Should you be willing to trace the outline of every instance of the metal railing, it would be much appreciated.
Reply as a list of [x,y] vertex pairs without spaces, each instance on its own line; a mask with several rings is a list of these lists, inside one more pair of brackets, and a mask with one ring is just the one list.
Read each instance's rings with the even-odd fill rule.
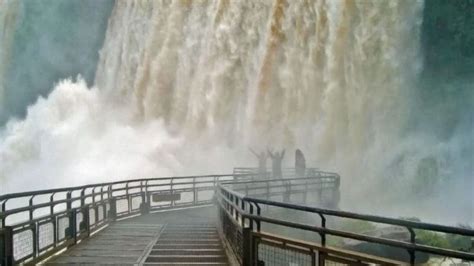
[[[447,234],[462,236],[467,238],[474,237],[474,230],[377,216],[361,214],[323,208],[317,208],[281,200],[269,199],[262,195],[256,197],[241,188],[240,183],[246,183],[253,188],[258,183],[262,184],[268,181],[256,182],[229,182],[219,184],[216,198],[218,205],[220,228],[235,256],[242,265],[323,265],[327,263],[331,265],[366,265],[373,264],[388,265],[413,264],[418,263],[416,258],[425,254],[459,259],[469,261],[474,261],[474,253],[418,243],[417,233],[422,231],[432,233],[436,235]],[[386,225],[404,228],[410,237],[408,241],[404,241],[347,230],[337,229],[328,226],[329,222],[336,223],[338,219],[348,219],[352,221],[361,221],[381,225]],[[327,244],[327,237],[334,237],[367,243],[381,247],[387,247],[402,251],[405,255],[399,255],[396,259],[383,257],[359,251],[352,251],[346,248],[337,248]],[[296,234],[297,240],[282,234],[286,230],[313,232],[320,238],[312,241],[304,240]],[[319,223],[313,222],[301,222],[296,218],[307,214],[319,216]],[[293,215],[289,217],[272,217],[270,209],[281,209]],[[300,179],[293,178],[284,180],[286,188],[292,183],[301,183]],[[326,186],[322,185],[314,190],[319,192],[323,189],[335,190],[336,186]],[[270,233],[271,226],[278,227],[277,234]],[[292,194],[292,189],[285,189],[282,193]],[[324,184],[331,183],[330,179],[319,181]],[[338,187],[338,181],[333,181]],[[274,183],[269,179],[268,183]]]
[[0,195],[0,265],[12,265],[26,262],[35,263],[65,248],[74,245],[115,220],[135,216],[153,211],[211,204],[213,199],[215,189],[218,182],[231,181],[243,181],[254,178],[253,174],[236,175],[217,175],[170,177],[128,180],[75,187],[16,193]]
[[[417,244],[417,230],[425,230],[430,232],[454,234],[470,237],[474,236],[473,230],[333,210],[338,207],[340,178],[338,174],[319,171],[315,169],[306,172],[307,177],[295,178],[293,169],[286,169],[284,179],[265,179],[252,168],[246,170],[234,170],[235,174],[138,179],[74,187],[0,195],[0,265],[10,265],[22,263],[35,263],[79,242],[116,220],[127,218],[155,211],[216,203],[219,211],[219,228],[240,263],[246,265],[281,265],[281,263],[303,265],[323,265],[327,263],[345,265],[365,265],[370,263],[392,265],[404,263],[367,254],[334,247],[326,242],[328,237],[337,237],[397,248],[406,251],[410,263],[414,265],[416,256],[421,252],[474,261],[474,253]],[[348,219],[402,227],[410,233],[410,241],[406,242],[328,227],[335,219]],[[298,235],[285,235],[282,230],[272,230],[271,226],[313,232],[319,239],[306,239]],[[317,216],[319,224],[315,220],[301,221],[297,219],[309,214]]]
[[[318,177],[326,175],[327,176],[340,176],[336,173],[334,173],[321,171],[317,168],[306,168],[304,172],[305,172],[304,176],[307,177]],[[253,167],[236,167],[232,170],[234,174],[255,174],[259,173],[259,168]],[[282,169],[282,176],[287,178],[296,177],[296,172],[295,168],[287,167],[283,168]],[[272,172],[266,172],[266,175],[269,179],[272,175]]]

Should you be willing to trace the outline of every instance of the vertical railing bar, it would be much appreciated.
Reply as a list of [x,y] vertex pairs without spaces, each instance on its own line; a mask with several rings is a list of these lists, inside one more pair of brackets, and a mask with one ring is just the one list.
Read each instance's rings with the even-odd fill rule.
[[326,259],[325,257],[325,253],[321,251],[318,251],[318,266],[324,266],[325,264]]
[[36,195],[32,195],[29,200],[29,219],[30,221],[33,220],[33,214],[34,210],[33,205],[33,200],[35,196]]
[[197,196],[196,181],[196,177],[193,177],[193,204],[196,205],[197,205],[197,199],[198,201]]
[[81,208],[84,207],[85,203],[85,192],[86,188],[83,188],[81,191],[80,201],[81,205]]
[[[231,209],[231,212],[234,219],[235,217],[235,212],[234,208],[232,204],[229,204],[229,205]],[[234,197],[231,193],[230,195],[230,202],[233,202],[234,201]]]
[[[239,219],[239,214],[240,214],[238,209],[236,207],[236,218],[238,222]],[[239,206],[239,197],[235,197],[235,205],[238,206]]]
[[[254,207],[253,202],[249,202],[249,210],[251,215],[255,214],[254,213]],[[253,221],[251,220],[249,220],[250,229],[253,230]]]
[[94,186],[92,190],[92,204],[95,205],[96,200],[95,197],[96,199],[96,195],[95,191],[97,187]]
[[[257,215],[260,216],[261,216],[261,209],[258,203],[255,203],[257,210]],[[260,232],[261,228],[261,223],[259,219],[257,222],[256,220],[257,224],[257,231]]]
[[311,255],[311,264],[312,266],[316,266],[317,265],[316,262],[316,254],[314,250],[315,249],[310,249]]
[[[5,199],[2,203],[2,212],[3,214],[6,210],[6,204],[9,199]],[[2,217],[2,221],[1,221],[2,223],[1,224],[2,228],[5,228],[6,226],[6,216],[4,217]]]
[[50,202],[51,204],[50,209],[50,213],[52,217],[53,221],[53,239],[54,247],[58,246],[57,245],[57,221],[56,216],[52,216],[54,215],[54,208],[55,206],[54,201],[54,197],[55,193],[52,193],[50,197]]
[[[320,216],[321,220],[321,227],[325,229],[326,227],[326,219],[324,215],[320,213],[317,214]],[[321,238],[321,242],[322,246],[325,246],[326,244],[326,234],[323,232],[320,233]]]
[[125,190],[128,208],[127,207],[128,213],[129,214],[130,214],[132,209],[130,208],[132,207],[131,204],[131,199],[129,195],[129,189],[128,191],[129,183],[130,182],[126,182]]
[[[406,227],[410,234],[410,240],[411,244],[416,244],[416,234],[412,227]],[[415,265],[416,255],[415,250],[411,249],[408,250],[408,251],[410,258],[410,263],[411,265]]]
[[37,223],[32,222],[33,218],[34,220],[34,210],[33,203],[35,195],[32,195],[29,200],[29,219],[31,223],[30,224],[32,232],[33,237],[32,242],[33,245],[32,250],[32,256],[35,257],[36,257],[37,251],[37,243],[39,240],[37,236],[38,229],[37,231]]
[[146,203],[149,207],[151,210],[151,203],[150,196],[148,192],[148,180],[145,180],[144,187],[145,185],[145,197]]

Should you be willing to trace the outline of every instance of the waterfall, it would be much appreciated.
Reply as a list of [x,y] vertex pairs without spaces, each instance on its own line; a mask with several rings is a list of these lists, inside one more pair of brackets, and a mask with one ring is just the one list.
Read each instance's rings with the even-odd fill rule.
[[[447,175],[460,153],[452,151],[461,144],[456,142],[439,144],[429,136],[408,133],[413,100],[423,63],[420,41],[424,2],[420,1],[268,0],[165,1],[143,0],[139,1],[116,1],[109,22],[96,73],[94,86],[90,89],[82,79],[61,81],[47,98],[41,98],[29,108],[27,117],[20,121],[10,121],[2,132],[0,144],[0,181],[6,190],[17,190],[38,175],[46,176],[39,187],[76,184],[121,178],[179,174],[229,172],[232,166],[256,164],[247,149],[287,148],[286,164],[292,165],[294,148],[303,149],[309,165],[339,172],[342,176],[343,196],[350,200],[345,207],[355,210],[418,215],[420,208],[435,205],[420,216],[452,222],[435,212],[448,210],[459,221],[472,221],[472,198],[461,183],[471,178],[464,170],[448,174],[462,176],[422,195],[419,207],[406,205],[418,198],[414,183],[426,174]],[[451,201],[447,195],[436,197],[437,189],[460,195]],[[367,195],[373,196],[377,201],[367,201]],[[453,209],[450,202],[457,202]]]
[[354,152],[387,135],[396,135],[405,115],[403,111],[421,64],[419,56],[419,31],[421,23],[422,2],[403,1],[389,4],[377,1],[222,1],[178,1],[164,2],[160,1],[118,2],[111,18],[96,78],[97,86],[133,106],[136,117],[141,120],[162,119],[173,132],[185,134],[210,133],[238,145],[259,143],[263,146],[307,146],[311,143],[325,154],[334,153],[339,146],[352,146]]
[[419,48],[423,1],[400,1],[387,3],[382,1],[223,1],[158,1],[118,2],[113,11],[96,76],[96,85],[117,102],[131,107],[136,121],[161,120],[170,134],[182,136],[193,141],[198,138],[208,145],[227,145],[237,148],[252,146],[261,149],[272,147],[301,148],[308,151],[313,163],[351,174],[348,178],[371,177],[375,178],[386,170],[387,165],[379,165],[373,162],[392,161],[395,153],[383,152],[396,149],[408,116],[407,111],[415,81],[422,65]]

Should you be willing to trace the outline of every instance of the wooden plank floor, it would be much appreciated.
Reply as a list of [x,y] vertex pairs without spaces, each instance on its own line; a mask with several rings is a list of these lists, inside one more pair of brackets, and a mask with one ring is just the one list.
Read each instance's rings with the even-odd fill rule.
[[[200,225],[204,224],[215,229],[214,225],[216,220],[216,211],[213,206],[180,210],[168,211],[145,215],[133,218],[115,222],[108,227],[73,247],[47,261],[46,265],[94,264],[105,265],[140,265],[144,263],[152,251],[160,236],[160,234],[167,225],[171,228],[176,228],[176,224]],[[219,257],[225,253],[219,252]],[[222,257],[220,261],[225,261]]]

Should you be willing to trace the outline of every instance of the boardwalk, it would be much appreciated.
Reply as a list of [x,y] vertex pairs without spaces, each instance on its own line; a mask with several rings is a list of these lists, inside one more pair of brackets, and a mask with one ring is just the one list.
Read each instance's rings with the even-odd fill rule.
[[[419,240],[419,230],[426,231],[441,237],[451,235],[469,242],[474,236],[474,230],[356,213],[337,210],[340,198],[340,176],[334,173],[314,171],[308,177],[296,178],[292,175],[281,179],[260,179],[252,174],[235,174],[137,179],[73,187],[0,195],[0,264],[7,266],[23,263],[30,264],[42,263],[52,265],[96,264],[123,265],[305,265],[323,266],[338,263],[349,265],[392,265],[417,264],[422,262],[450,258],[474,262],[474,254],[471,249],[461,250],[428,245]],[[396,239],[392,236],[384,237],[339,227],[346,219],[373,224],[378,228],[399,227],[409,239]],[[370,250],[346,243],[368,242],[374,248]],[[339,243],[335,238],[347,240]]]
[[228,265],[226,256],[216,229],[216,207],[202,207],[197,208],[160,212],[115,222],[91,237],[46,262],[47,265],[93,264],[136,265]]

